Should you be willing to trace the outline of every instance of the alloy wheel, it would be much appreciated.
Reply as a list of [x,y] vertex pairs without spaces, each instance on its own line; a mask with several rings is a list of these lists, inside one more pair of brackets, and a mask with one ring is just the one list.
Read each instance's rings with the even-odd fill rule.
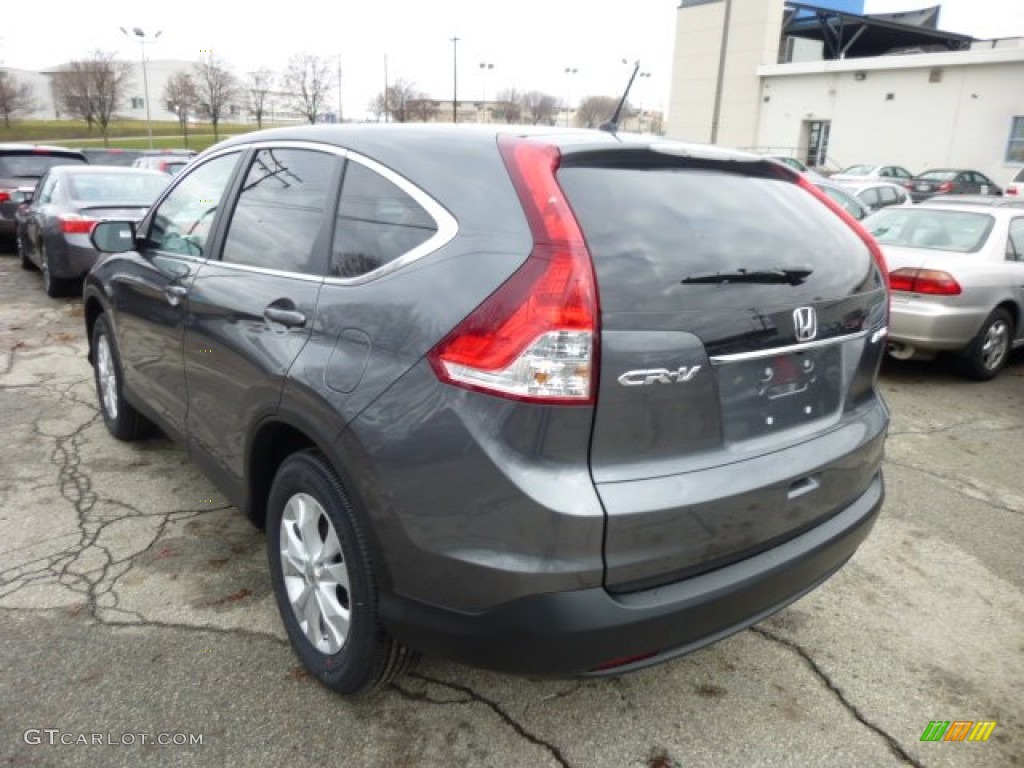
[[982,342],[981,355],[985,369],[992,370],[998,369],[1002,364],[1007,353],[1009,345],[1009,325],[1004,321],[1000,319],[990,325],[986,332]]
[[108,339],[105,335],[101,335],[98,342],[96,352],[97,378],[100,390],[100,396],[107,415],[111,420],[116,420],[118,416],[117,387],[117,376],[115,366]]

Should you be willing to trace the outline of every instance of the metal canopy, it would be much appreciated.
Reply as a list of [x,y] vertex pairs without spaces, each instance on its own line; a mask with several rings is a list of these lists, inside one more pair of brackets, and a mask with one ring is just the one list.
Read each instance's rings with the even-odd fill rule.
[[848,13],[803,3],[786,2],[782,35],[804,38],[823,42],[825,60],[880,56],[894,51],[919,49],[923,51],[963,50],[969,48],[973,40],[971,36],[943,31],[934,28],[892,20],[894,16],[917,19],[924,23],[934,24],[937,14],[926,11],[915,14],[902,14],[867,16]]

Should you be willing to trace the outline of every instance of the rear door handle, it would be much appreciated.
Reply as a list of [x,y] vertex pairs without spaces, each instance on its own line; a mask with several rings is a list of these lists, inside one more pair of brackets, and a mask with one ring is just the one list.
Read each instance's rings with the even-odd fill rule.
[[164,288],[164,293],[168,303],[176,307],[180,301],[188,295],[188,289],[180,285],[171,285]]
[[271,305],[264,309],[264,317],[268,320],[285,326],[291,328],[303,327],[306,323],[306,317],[302,312],[292,309],[287,309]]

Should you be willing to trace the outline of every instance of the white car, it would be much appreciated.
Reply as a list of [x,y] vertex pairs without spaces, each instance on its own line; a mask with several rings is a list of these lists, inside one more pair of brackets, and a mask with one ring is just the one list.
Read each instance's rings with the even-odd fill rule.
[[914,176],[906,169],[897,165],[876,165],[862,164],[849,167],[831,176],[831,180],[842,183],[853,182],[863,182],[879,180],[884,181],[890,181],[898,183],[909,182]]
[[880,245],[887,261],[891,285],[890,354],[900,359],[930,358],[940,351],[954,352],[962,374],[981,381],[995,377],[1005,364],[1012,349],[1024,345],[1024,209],[1012,207],[952,206],[925,203],[906,207],[889,207],[870,216],[862,223]]
[[886,207],[895,206],[912,205],[913,201],[906,187],[894,183],[882,181],[868,181],[870,182],[857,183],[843,182],[842,186],[850,191],[869,211],[873,213]]

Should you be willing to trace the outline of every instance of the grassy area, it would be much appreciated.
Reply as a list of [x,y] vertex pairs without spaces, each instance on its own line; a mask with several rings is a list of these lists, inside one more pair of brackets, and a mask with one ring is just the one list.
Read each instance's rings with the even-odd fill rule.
[[[181,134],[162,136],[154,135],[153,142],[153,149],[176,149],[185,147],[185,141]],[[112,138],[109,142],[109,146],[124,149],[149,149],[149,141],[145,136],[141,138]],[[202,151],[215,143],[213,133],[192,134],[190,131],[187,149]],[[99,148],[103,147],[102,141],[83,139],[61,140],[60,145],[67,147],[79,148],[88,147]],[[233,130],[231,134],[220,133],[219,141],[240,132]],[[208,128],[204,126],[200,129],[204,131]]]

